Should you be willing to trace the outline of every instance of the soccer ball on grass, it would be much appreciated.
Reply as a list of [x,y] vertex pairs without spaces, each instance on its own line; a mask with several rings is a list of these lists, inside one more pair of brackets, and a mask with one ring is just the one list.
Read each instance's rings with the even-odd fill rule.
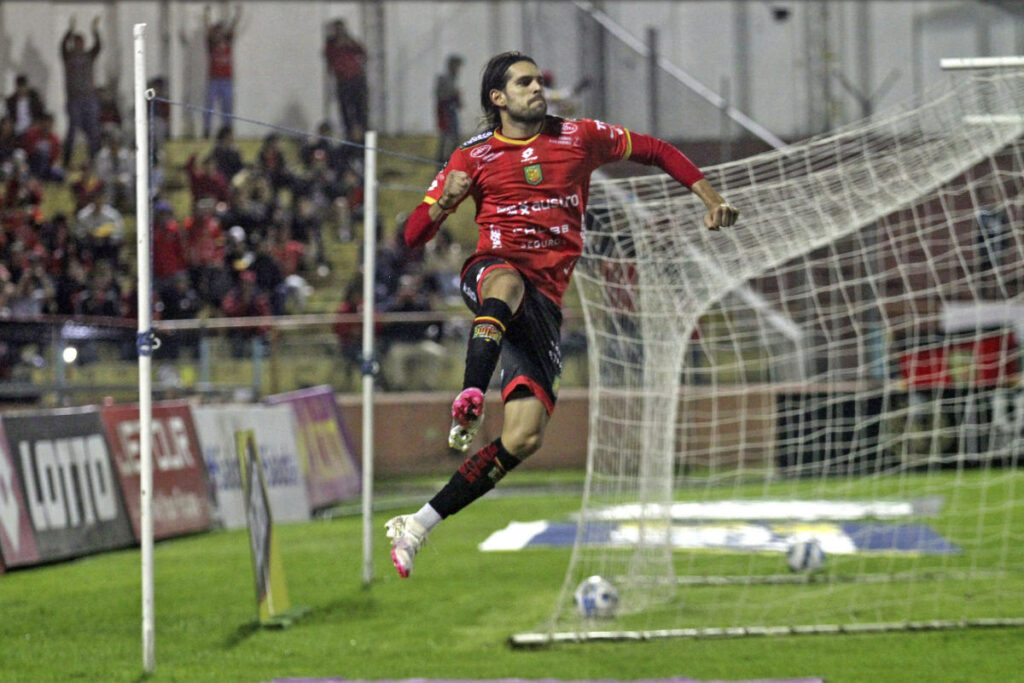
[[575,605],[579,615],[585,618],[606,618],[614,616],[619,600],[618,592],[612,584],[601,576],[591,576],[580,583],[574,594]]
[[797,540],[788,546],[786,557],[787,563],[791,571],[801,573],[810,573],[821,569],[825,562],[825,554],[819,542],[815,539]]

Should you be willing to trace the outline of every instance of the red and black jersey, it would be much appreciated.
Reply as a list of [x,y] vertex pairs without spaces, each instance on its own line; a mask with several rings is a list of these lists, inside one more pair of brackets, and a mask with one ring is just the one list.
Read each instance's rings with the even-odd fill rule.
[[548,115],[540,133],[522,140],[508,138],[494,130],[476,135],[461,146],[434,179],[423,201],[427,206],[441,198],[447,174],[453,170],[465,171],[473,181],[468,195],[475,200],[479,239],[472,259],[484,256],[500,257],[513,265],[545,295],[560,305],[583,246],[582,225],[588,199],[591,173],[601,165],[633,157],[637,162],[660,165],[688,186],[704,175],[675,149],[658,139],[632,134],[626,128],[589,119],[567,120]]

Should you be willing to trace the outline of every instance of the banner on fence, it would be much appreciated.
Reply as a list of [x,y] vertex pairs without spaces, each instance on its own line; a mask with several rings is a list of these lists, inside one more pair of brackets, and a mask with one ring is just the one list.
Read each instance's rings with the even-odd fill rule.
[[68,558],[132,545],[133,539],[131,527],[104,433],[98,408],[90,407],[39,412],[31,414],[9,414],[2,417],[3,428],[16,475],[21,484],[37,551],[37,560],[41,562]]
[[[160,539],[208,529],[211,523],[210,496],[198,438],[188,403],[184,401],[170,401],[152,404],[152,446],[153,478],[152,501],[154,538]],[[121,483],[123,493],[136,538],[141,540],[140,463],[140,430],[139,409],[137,405],[103,407],[101,416]]]
[[332,390],[329,386],[320,386],[268,397],[267,402],[272,405],[288,405],[293,410],[297,429],[298,451],[306,480],[310,503],[314,509],[320,508],[358,496],[361,490],[360,469]]
[[39,560],[32,528],[25,502],[21,484],[3,427],[0,419],[0,555],[4,560],[0,563],[10,567],[34,564]]
[[243,490],[235,441],[235,432],[250,430],[254,432],[265,474],[269,500],[275,519],[282,522],[308,520],[310,511],[306,487],[299,461],[295,419],[290,406],[271,406],[230,404],[213,406],[194,406],[192,412],[211,486],[217,520],[226,528],[243,528],[246,524]]

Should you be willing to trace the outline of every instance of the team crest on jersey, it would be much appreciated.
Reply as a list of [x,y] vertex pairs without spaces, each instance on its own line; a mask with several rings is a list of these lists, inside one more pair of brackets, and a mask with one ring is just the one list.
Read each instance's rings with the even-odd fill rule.
[[524,174],[527,183],[531,185],[539,185],[543,180],[543,176],[540,163],[534,164],[524,167]]

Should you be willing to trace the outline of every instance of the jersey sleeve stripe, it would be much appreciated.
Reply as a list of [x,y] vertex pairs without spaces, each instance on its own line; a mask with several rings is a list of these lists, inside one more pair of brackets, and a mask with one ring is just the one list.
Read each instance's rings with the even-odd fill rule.
[[623,160],[628,160],[632,153],[632,142],[631,135],[629,129],[623,128],[625,133],[626,141],[626,149],[622,157]]

